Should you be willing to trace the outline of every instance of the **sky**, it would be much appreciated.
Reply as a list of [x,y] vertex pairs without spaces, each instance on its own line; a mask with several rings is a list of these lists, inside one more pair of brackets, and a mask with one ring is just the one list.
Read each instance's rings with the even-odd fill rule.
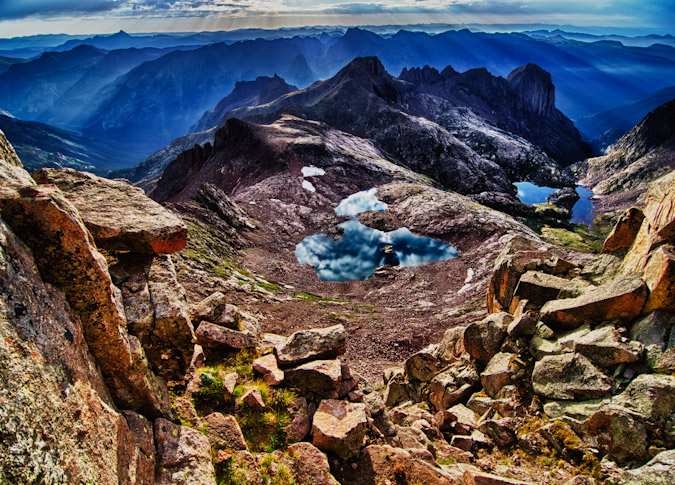
[[136,32],[231,30],[241,28],[273,28],[318,25],[378,25],[432,23],[464,24],[469,23],[492,24],[527,23],[565,24],[583,26],[633,27],[650,28],[672,33],[675,28],[675,1],[671,0],[434,0],[379,0],[375,2],[306,0],[22,0],[0,0],[0,37],[8,37],[55,33],[80,34],[112,33],[121,30]]

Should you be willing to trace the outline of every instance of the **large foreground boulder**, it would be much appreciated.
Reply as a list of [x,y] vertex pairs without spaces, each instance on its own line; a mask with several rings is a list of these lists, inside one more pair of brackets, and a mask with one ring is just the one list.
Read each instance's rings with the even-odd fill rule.
[[70,169],[41,169],[31,174],[38,184],[53,184],[59,187],[66,197],[79,211],[86,226],[93,235],[97,245],[102,248],[120,250],[127,250],[141,253],[166,254],[182,250],[186,246],[187,228],[182,221],[159,204],[147,197],[143,191],[124,182],[105,179],[91,174]]
[[4,184],[16,188],[27,186],[36,185],[27,171],[23,169],[23,166],[12,145],[7,140],[3,132],[0,129],[0,184]]
[[541,310],[541,320],[554,329],[571,329],[579,326],[588,320],[600,322],[620,318],[628,321],[638,316],[642,310],[646,301],[648,292],[645,284],[639,277],[632,275],[623,275],[606,284],[588,290],[582,296],[575,298],[555,300],[546,303]]
[[17,235],[32,249],[37,265],[44,280],[63,289],[71,306],[78,314],[83,327],[88,346],[100,367],[117,404],[122,408],[136,410],[151,417],[172,416],[167,389],[163,381],[150,371],[143,349],[138,339],[127,332],[127,326],[122,306],[111,280],[106,261],[96,248],[76,209],[66,199],[58,188],[51,186],[36,186],[22,188],[17,192],[6,187],[0,188],[0,209],[4,220],[8,222]]

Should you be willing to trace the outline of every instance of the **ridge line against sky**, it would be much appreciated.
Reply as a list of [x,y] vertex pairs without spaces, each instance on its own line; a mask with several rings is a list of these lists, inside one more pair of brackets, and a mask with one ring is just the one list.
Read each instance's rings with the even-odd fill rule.
[[244,28],[264,28],[269,29],[321,25],[377,25],[439,23],[458,24],[532,24],[537,23],[594,26],[643,28],[666,33],[674,33],[675,3],[671,0],[501,0],[379,0],[374,2],[289,0],[0,0],[0,37],[7,37],[57,33],[80,34],[111,33],[122,29],[129,32],[175,32],[229,30]]

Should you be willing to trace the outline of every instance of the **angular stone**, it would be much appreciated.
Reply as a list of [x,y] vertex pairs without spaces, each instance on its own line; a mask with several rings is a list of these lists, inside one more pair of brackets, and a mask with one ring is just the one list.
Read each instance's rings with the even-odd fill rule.
[[202,419],[206,425],[206,434],[212,450],[225,450],[230,452],[238,450],[248,450],[244,437],[239,425],[234,417],[230,415],[226,416],[220,413],[216,412],[210,414]]
[[312,429],[313,445],[321,450],[334,453],[345,460],[357,455],[365,441],[367,426],[366,406],[364,404],[333,400],[322,400],[313,418]]
[[192,319],[196,321],[206,320],[213,323],[218,316],[223,312],[227,304],[227,297],[221,292],[215,292],[197,304],[190,305],[190,314]]
[[394,423],[400,426],[412,426],[413,423],[420,420],[424,420],[431,424],[434,420],[434,417],[427,411],[418,404],[414,404],[410,405],[405,405],[399,406],[390,410],[389,415]]
[[302,441],[308,435],[311,430],[313,416],[316,410],[316,405],[313,403],[308,403],[304,396],[296,399],[295,407],[297,408],[293,421],[284,429],[289,439],[293,441]]
[[[518,413],[520,407],[516,399],[515,392],[512,396],[496,399],[491,398],[481,393],[477,393],[472,396],[467,403],[467,407],[478,414],[482,415],[491,410],[497,411],[501,416],[508,417],[515,417]],[[506,389],[513,386],[507,386],[501,390]],[[498,394],[503,394],[503,391]]]
[[276,386],[282,383],[284,379],[284,372],[278,367],[276,357],[272,354],[267,354],[255,360],[252,365],[254,370],[258,373],[263,376],[263,381],[270,386]]
[[518,317],[508,326],[507,331],[508,335],[512,337],[530,336],[534,334],[537,328],[538,321],[536,315],[532,312],[525,312]]
[[614,281],[589,290],[581,297],[570,299],[554,300],[547,303],[541,308],[541,319],[548,325],[555,329],[565,329],[576,328],[587,320],[598,321],[606,321],[617,319],[631,320],[640,314],[647,298],[647,287],[641,279],[632,275],[618,276]]
[[486,393],[490,396],[495,397],[500,390],[505,386],[509,385],[518,372],[518,367],[514,361],[518,358],[515,354],[500,352],[495,355],[490,361],[484,371],[480,376],[481,382]]
[[198,344],[207,350],[255,348],[258,342],[258,337],[254,334],[248,331],[238,331],[207,322],[202,321],[197,328],[195,334]]
[[263,400],[262,395],[259,389],[253,388],[246,392],[241,398],[241,402],[245,403],[251,410],[258,411],[266,408],[265,404]]
[[259,345],[260,351],[263,352],[274,349],[274,347],[283,345],[289,338],[283,336],[271,333],[262,333]]
[[547,274],[540,271],[528,271],[522,275],[514,292],[514,299],[523,300],[528,300],[529,304],[534,307],[539,308],[549,301],[558,298],[558,296],[569,284],[569,280],[560,277]]
[[320,359],[334,358],[345,353],[346,347],[346,339],[345,330],[343,325],[336,325],[331,327],[299,331],[290,336],[285,343],[275,348],[275,352],[280,366],[284,367],[297,365],[311,360]]
[[614,398],[613,402],[633,411],[655,423],[659,423],[663,424],[668,417],[675,413],[675,376],[670,375],[642,374],[634,379],[622,393]]
[[296,443],[288,447],[288,454],[295,460],[294,471],[296,482],[317,485],[338,485],[339,483],[331,474],[327,456],[312,444],[306,443]]
[[478,472],[471,470],[466,470],[463,475],[464,481],[464,485],[527,485],[531,482],[525,482],[482,472]]
[[660,247],[651,254],[644,270],[643,278],[650,291],[648,298],[643,310],[645,313],[660,309],[671,311],[675,310],[675,247],[669,245]]
[[153,426],[149,421],[140,415],[131,411],[121,411],[133,436],[134,445],[141,451],[134,454],[133,463],[130,464],[130,469],[134,470],[135,479],[132,483],[139,484],[153,484],[155,481],[155,448]]
[[194,485],[215,485],[215,471],[211,459],[211,450],[208,439],[198,431],[182,426],[177,425],[163,419],[156,419],[155,424],[155,440],[157,448],[157,466],[156,485],[166,485],[178,483]]
[[464,335],[465,327],[454,327],[445,331],[444,336],[437,349],[437,355],[442,362],[452,362],[461,356],[464,351]]
[[604,242],[602,252],[607,253],[630,248],[636,237],[644,219],[644,215],[641,210],[634,208],[630,208],[620,216],[612,230]]
[[13,188],[18,188],[35,185],[35,182],[24,168],[12,145],[7,140],[3,132],[0,129],[0,183]]
[[498,447],[505,448],[510,446],[517,441],[516,432],[520,422],[514,418],[503,418],[501,419],[482,419],[479,423],[479,430],[491,438]]
[[399,368],[399,372],[392,377],[387,381],[386,388],[384,395],[384,402],[386,406],[391,407],[395,406],[400,403],[406,401],[410,398],[410,393],[411,391],[410,386],[405,379],[405,375],[403,370]]
[[621,407],[610,405],[594,413],[584,424],[586,435],[594,446],[600,449],[602,453],[607,455],[616,460],[622,461],[629,460],[644,460],[648,458],[647,447],[647,432],[645,426],[637,416]]
[[497,258],[487,293],[487,308],[489,313],[496,313],[510,309],[514,292],[520,278],[527,270],[533,270],[542,266],[544,261],[552,257],[552,253],[533,249],[534,242],[522,236],[515,236],[508,241]]
[[664,243],[675,244],[675,172],[671,172],[651,183],[647,192],[643,213],[645,217],[634,241],[623,261],[621,268],[624,272],[642,273],[647,263],[652,250]]
[[434,377],[430,383],[429,388],[429,400],[438,412],[444,410],[455,404],[468,398],[475,389],[480,381],[479,375],[474,367],[461,363],[457,363],[452,365],[447,369]]
[[670,334],[675,325],[675,314],[664,310],[658,310],[649,313],[642,317],[630,328],[629,334],[631,339],[640,342],[646,347],[655,346],[661,350],[666,350]]
[[467,452],[472,450],[474,446],[473,440],[470,436],[454,435],[451,440],[451,446],[455,447]]
[[64,193],[66,197],[79,211],[86,226],[94,237],[98,246],[106,249],[125,250],[141,253],[166,254],[182,250],[186,246],[187,227],[182,221],[159,204],[147,197],[143,191],[124,182],[105,179],[91,174],[67,169],[40,169],[31,175],[40,184],[54,184]]
[[654,369],[656,372],[668,374],[675,374],[675,347],[672,347],[658,357],[654,365]]
[[555,334],[553,330],[545,324],[543,322],[539,321],[536,325],[536,335],[541,338],[545,339],[549,339],[553,338]]
[[641,467],[631,470],[627,470],[622,476],[618,478],[619,485],[644,484],[670,484],[675,483],[675,450],[667,450],[658,454],[650,461]]
[[620,334],[616,328],[610,325],[607,325],[594,330],[574,341],[574,350],[586,357],[596,364],[601,366],[608,367],[621,363],[640,362],[644,348],[639,342],[623,342]]
[[362,450],[354,467],[345,467],[343,483],[351,483],[356,484],[360,483],[382,485],[389,483],[422,483],[428,485],[453,485],[458,483],[449,473],[423,459],[417,458],[409,451],[385,445],[370,445]]
[[72,204],[68,202],[58,188],[51,186],[36,186],[21,189],[17,192],[6,187],[0,188],[0,208],[3,218],[20,238],[31,248],[43,279],[63,289],[71,306],[78,314],[83,326],[88,347],[94,356],[119,406],[126,409],[136,410],[149,417],[173,416],[165,383],[150,371],[145,354],[137,338],[127,333],[125,316],[115,288],[112,283],[105,258],[96,250],[90,235]]
[[466,327],[464,334],[464,346],[467,352],[473,357],[486,364],[497,353],[506,334],[506,327],[512,322],[512,317],[507,313],[503,312],[496,314],[490,315],[481,321],[472,323]]
[[462,435],[470,435],[477,426],[480,416],[467,407],[461,404],[457,404],[447,410],[451,421],[452,421],[455,433]]
[[293,387],[323,395],[337,394],[342,380],[342,372],[340,360],[316,360],[285,371],[285,385],[289,387]]
[[440,371],[441,363],[435,355],[434,351],[430,349],[418,352],[409,357],[405,363],[405,372],[409,381],[428,382],[432,379],[434,375]]
[[567,353],[559,355],[548,356],[536,362],[532,376],[532,383],[535,393],[552,399],[575,400],[581,400],[599,398],[610,394],[612,381],[588,359],[580,354]]

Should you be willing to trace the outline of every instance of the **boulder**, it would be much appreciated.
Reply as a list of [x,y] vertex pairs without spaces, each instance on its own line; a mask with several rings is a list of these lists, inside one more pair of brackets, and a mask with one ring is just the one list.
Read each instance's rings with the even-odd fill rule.
[[486,473],[470,470],[466,470],[463,475],[464,485],[527,485],[530,483]]
[[666,246],[662,246],[652,252],[644,270],[643,278],[650,292],[643,310],[645,313],[660,309],[671,311],[675,310],[675,247],[670,245]]
[[671,172],[651,183],[647,192],[643,212],[645,217],[634,241],[624,259],[621,267],[622,271],[641,274],[647,264],[649,256],[653,249],[665,243],[675,244],[675,172]]
[[505,395],[507,390],[513,390],[511,395],[498,398],[492,398],[486,395],[482,392],[472,395],[468,401],[466,406],[473,411],[480,415],[483,415],[490,410],[494,410],[504,417],[513,417],[517,415],[521,407],[516,400],[517,396],[516,389],[512,386],[506,386],[497,394],[500,396]]
[[629,332],[630,338],[641,343],[646,347],[654,346],[663,351],[667,349],[671,333],[675,327],[675,316],[672,312],[661,310],[656,310],[645,315],[633,324]]
[[33,179],[40,184],[53,184],[60,188],[66,197],[79,211],[86,226],[91,233],[99,247],[116,250],[126,250],[140,253],[163,254],[173,253],[181,250],[186,246],[187,227],[182,221],[159,204],[146,196],[143,190],[121,181],[104,179],[91,174],[67,169],[40,169],[32,174]]
[[551,399],[578,400],[592,399],[610,395],[612,387],[612,380],[607,376],[588,359],[578,353],[566,353],[559,355],[548,356],[536,362],[532,375],[532,383],[535,393]]
[[12,145],[8,141],[0,129],[0,184],[6,185],[13,188],[18,188],[35,185],[35,182],[24,168]]
[[312,444],[321,450],[334,453],[346,460],[358,454],[365,442],[367,425],[366,405],[359,403],[351,403],[335,400],[322,400],[313,418],[312,427]]
[[608,367],[622,363],[631,363],[640,361],[644,348],[640,343],[632,341],[626,341],[615,327],[611,325],[606,325],[590,332],[582,336],[574,341],[574,351],[585,356],[596,364],[604,367]]
[[409,405],[404,405],[393,408],[389,412],[390,419],[397,425],[410,427],[417,421],[422,420],[426,421],[430,424],[434,422],[434,417],[427,411],[418,404],[413,404]]
[[533,335],[537,329],[538,322],[537,315],[533,312],[527,311],[515,318],[513,322],[507,327],[507,333],[509,336],[514,338]]
[[514,292],[514,296],[510,308],[513,310],[515,301],[528,300],[530,306],[539,308],[549,301],[558,298],[558,296],[569,284],[569,280],[556,276],[547,274],[540,271],[527,271],[522,275]]
[[241,398],[241,402],[245,404],[250,409],[255,411],[259,411],[265,409],[265,404],[261,393],[258,388],[252,388],[244,394]]
[[290,336],[286,342],[274,348],[278,362],[281,367],[287,367],[296,365],[307,362],[311,360],[335,358],[345,353],[346,347],[346,338],[344,326],[342,324],[325,328],[305,330],[296,332]]
[[535,242],[523,236],[518,235],[509,239],[495,261],[493,273],[487,291],[487,308],[489,313],[495,313],[508,310],[511,305],[514,292],[521,277],[526,271],[536,269],[543,265],[544,261],[552,257],[552,254],[547,251],[541,251],[533,249]]
[[481,321],[472,323],[466,327],[464,334],[464,346],[469,355],[486,364],[498,351],[506,334],[506,327],[511,323],[512,319],[510,314],[504,312],[490,315]]
[[313,416],[316,410],[316,405],[313,403],[308,403],[304,397],[299,397],[294,404],[296,410],[292,422],[284,429],[289,440],[294,441],[302,441],[308,435],[311,430]]
[[441,411],[468,398],[475,390],[480,380],[480,378],[475,368],[462,363],[456,363],[434,377],[430,383],[429,388],[429,400],[437,411]]
[[480,375],[481,382],[486,393],[491,397],[495,397],[500,390],[505,386],[509,385],[521,372],[521,368],[524,368],[524,364],[517,359],[517,355],[511,353],[501,352],[496,354],[489,362],[486,368]]
[[222,313],[224,311],[227,304],[227,297],[221,292],[215,292],[196,304],[190,305],[189,309],[191,318],[195,321],[205,320],[213,323]]
[[612,230],[605,240],[602,249],[602,253],[612,252],[622,250],[626,250],[631,247],[636,237],[644,219],[644,215],[640,209],[634,208],[630,208],[624,212],[617,221]]
[[155,483],[155,447],[153,425],[146,419],[142,416],[132,411],[121,411],[133,436],[133,442],[125,445],[138,448],[141,453],[136,453],[133,457],[133,463],[130,463],[130,469],[134,471],[135,477],[130,482],[138,485]]
[[647,374],[641,374],[634,379],[622,393],[614,398],[613,402],[626,408],[644,417],[654,423],[658,423],[663,424],[667,418],[675,413],[675,376],[669,375]]
[[230,415],[225,416],[220,413],[216,412],[210,414],[203,418],[206,428],[206,433],[212,451],[225,450],[230,452],[238,450],[249,450],[239,425],[234,417]]
[[197,343],[203,347],[208,352],[209,350],[230,349],[255,348],[258,342],[258,337],[250,331],[240,331],[234,330],[218,325],[202,321],[197,328],[195,332]]
[[376,485],[383,485],[395,483],[423,483],[427,485],[451,485],[458,483],[451,475],[428,461],[418,458],[409,451],[385,445],[370,445],[362,450],[354,467],[346,467],[341,479],[343,483],[364,483]]
[[397,373],[387,380],[384,396],[384,402],[386,406],[391,407],[395,406],[400,403],[409,400],[412,390],[410,385],[405,378],[405,374],[403,369],[399,369]]
[[516,433],[520,422],[514,418],[506,418],[496,419],[482,419],[479,423],[479,431],[483,433],[493,440],[495,444],[501,448],[506,448],[517,442]]
[[405,362],[405,372],[409,381],[428,382],[441,370],[441,362],[435,355],[434,349],[426,349],[416,353],[409,357]]
[[337,395],[342,379],[342,367],[339,360],[316,360],[285,371],[285,386],[298,388],[302,391],[313,392],[323,396]]
[[276,358],[273,354],[267,354],[255,360],[252,365],[254,370],[258,373],[263,376],[263,381],[270,386],[276,386],[281,384],[284,379],[284,373],[278,366]]
[[556,300],[546,303],[541,310],[541,318],[544,322],[555,330],[576,328],[587,320],[600,322],[618,319],[630,320],[638,316],[643,309],[647,296],[647,287],[639,277],[632,275],[625,275],[618,277],[609,283],[593,288],[577,298]]
[[467,407],[461,404],[457,404],[447,410],[448,416],[452,424],[455,434],[464,435],[470,435],[477,427],[480,416]]
[[617,480],[620,485],[646,484],[665,485],[675,483],[675,450],[667,450],[658,454],[650,461],[641,467],[631,470],[627,470]]
[[658,357],[654,365],[654,370],[657,372],[667,374],[675,374],[675,347],[672,347]]
[[596,412],[583,423],[586,436],[592,445],[600,449],[602,453],[616,460],[622,461],[633,460],[644,460],[648,458],[647,445],[647,433],[646,428],[640,417],[620,406],[610,405],[604,407]]
[[461,356],[464,351],[464,335],[465,327],[454,327],[445,331],[442,341],[438,344],[437,355],[440,360],[445,363],[454,361]]
[[160,485],[177,483],[199,485],[215,485],[215,471],[211,459],[211,450],[208,439],[198,431],[182,426],[177,425],[163,419],[156,419],[155,424],[155,440],[157,448],[157,463],[156,484]]
[[293,471],[296,478],[296,482],[317,485],[339,485],[337,481],[330,472],[330,468],[327,457],[324,453],[310,443],[302,442],[304,443],[296,443],[288,447],[288,453],[294,460],[294,464]]
[[88,348],[92,352],[117,403],[121,408],[138,411],[149,417],[173,417],[166,385],[149,368],[142,346],[137,338],[127,333],[127,324],[120,300],[121,296],[113,285],[105,259],[97,250],[75,207],[67,201],[59,189],[52,186],[24,187],[17,192],[7,187],[0,188],[0,209],[3,219],[32,251],[43,280],[63,289],[71,306],[79,316],[83,327]]

